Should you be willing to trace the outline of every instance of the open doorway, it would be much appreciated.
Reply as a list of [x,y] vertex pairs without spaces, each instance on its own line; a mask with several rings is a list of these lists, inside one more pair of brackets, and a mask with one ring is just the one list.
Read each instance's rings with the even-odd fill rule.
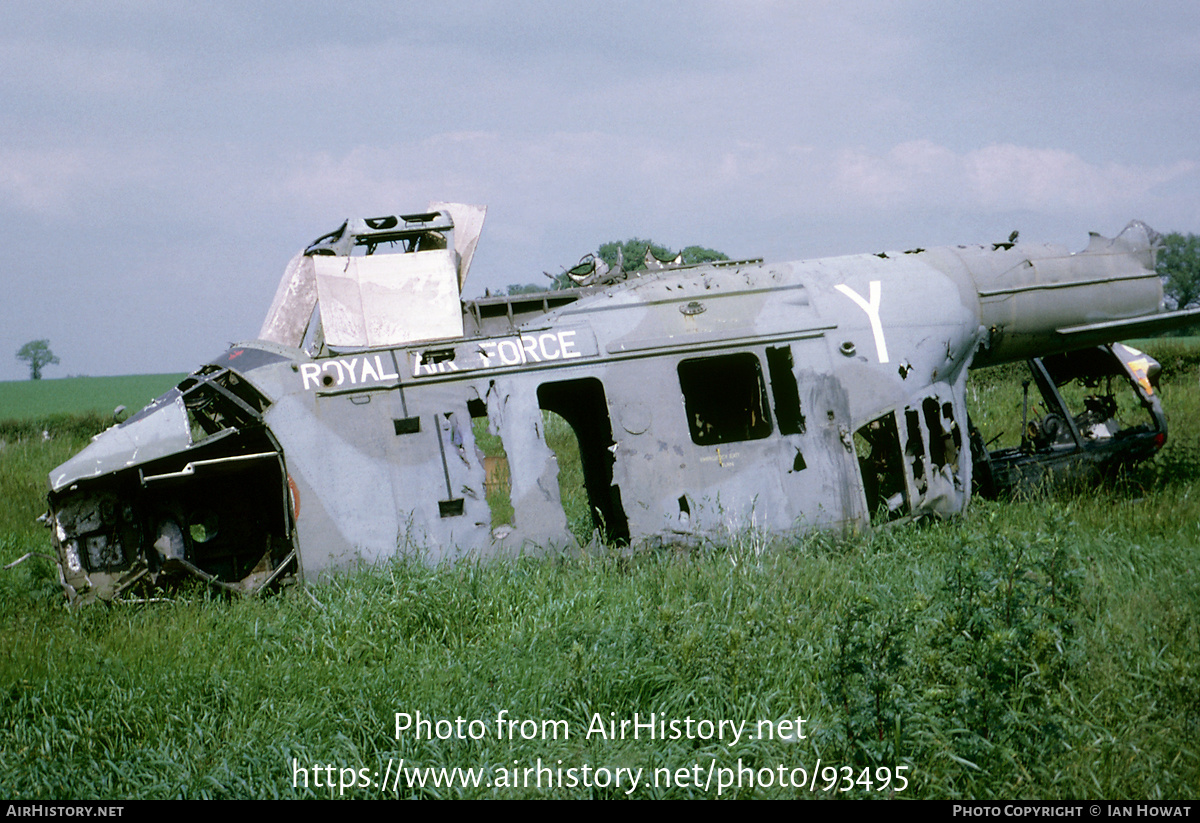
[[[627,543],[630,536],[627,518],[621,502],[619,488],[613,484],[614,446],[611,423],[603,386],[597,378],[583,378],[574,380],[545,383],[538,387],[538,401],[540,409],[559,415],[573,431],[578,447],[583,490],[591,517],[591,529],[598,529],[606,542]],[[560,490],[565,509],[572,493],[579,489],[561,488],[565,480],[570,485],[571,467],[564,465],[560,456]]]

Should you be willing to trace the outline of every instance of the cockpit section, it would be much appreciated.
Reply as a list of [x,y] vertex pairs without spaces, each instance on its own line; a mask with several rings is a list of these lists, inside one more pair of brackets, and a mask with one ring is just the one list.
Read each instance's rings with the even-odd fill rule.
[[292,535],[292,509],[282,453],[261,416],[271,403],[247,380],[233,369],[207,364],[135,416],[104,433],[61,471],[49,494],[50,518],[65,589],[74,602],[119,598],[181,578],[196,577],[222,590],[251,592],[297,571]]

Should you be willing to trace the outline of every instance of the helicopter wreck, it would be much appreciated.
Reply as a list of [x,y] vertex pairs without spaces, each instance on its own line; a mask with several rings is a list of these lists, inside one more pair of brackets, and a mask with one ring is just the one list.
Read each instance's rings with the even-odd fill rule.
[[[783,263],[752,261],[593,272],[577,288],[468,301],[460,297],[485,215],[481,207],[433,203],[425,213],[350,221],[307,247],[289,263],[257,340],[236,344],[129,419],[103,433],[49,476],[49,517],[64,587],[73,602],[120,598],[143,586],[191,576],[242,593],[407,551],[430,563],[561,550],[575,545],[560,498],[557,462],[544,437],[544,412],[560,414],[578,439],[586,495],[595,527],[605,540],[635,546],[687,543],[749,525],[775,532],[856,528],[908,518],[954,515],[967,506],[974,485],[993,493],[1057,464],[1102,467],[1145,458],[1162,445],[1166,432],[1150,357],[1109,343],[1191,321],[1195,312],[1165,312],[1154,264],[1154,233],[1135,221],[1113,240],[1094,235],[1086,250],[1072,254],[1057,246],[1009,242]],[[1016,446],[991,451],[969,422],[965,388],[970,368],[1029,359],[1042,404]],[[499,524],[488,499],[489,471],[471,421],[481,419],[504,446],[511,515]],[[1063,388],[1077,377],[1103,390],[1078,413],[1067,408]],[[1115,392],[1129,393],[1145,418],[1132,426],[1116,419]]]

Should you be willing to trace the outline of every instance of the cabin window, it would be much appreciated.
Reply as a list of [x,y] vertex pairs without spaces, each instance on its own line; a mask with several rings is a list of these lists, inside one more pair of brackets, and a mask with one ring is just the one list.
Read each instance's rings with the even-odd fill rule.
[[766,438],[772,433],[767,394],[761,366],[757,357],[749,352],[686,360],[679,362],[678,371],[691,438],[695,444],[704,446]]

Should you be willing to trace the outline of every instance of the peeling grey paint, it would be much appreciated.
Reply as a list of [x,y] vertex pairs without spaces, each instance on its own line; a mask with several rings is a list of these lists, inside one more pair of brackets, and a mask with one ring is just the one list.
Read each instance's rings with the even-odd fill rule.
[[[330,272],[357,250],[400,250],[352,288],[383,289],[407,317],[424,310],[403,296],[444,290],[443,263],[437,290],[414,288],[433,258],[458,260],[460,286],[482,225],[482,209],[444,208],[423,214],[349,221],[289,263],[258,340],[237,345],[50,474],[49,517],[66,592],[76,601],[121,597],[141,585],[192,575],[237,592],[409,552],[428,562],[577,549],[560,500],[557,459],[545,441],[543,411],[562,415],[579,439],[587,500],[608,540],[634,546],[693,543],[747,527],[782,533],[815,529],[856,530],[885,522],[954,515],[966,507],[981,471],[991,493],[1063,461],[1099,466],[1152,455],[1166,432],[1145,356],[1104,346],[1091,355],[1065,354],[1192,320],[1195,312],[1165,312],[1153,261],[1154,234],[1136,222],[1113,240],[1097,237],[1078,255],[1049,245],[1003,243],[771,264],[752,261],[593,273],[586,288],[472,301],[435,295],[437,324],[415,332],[376,311],[359,345],[330,346],[323,331],[314,254]],[[1102,399],[1081,415],[1064,410],[1072,440],[1032,439],[1015,452],[988,453],[967,417],[968,368],[1031,358],[1045,395],[1074,369],[1107,369],[1131,385],[1152,421],[1135,431],[1140,448],[1120,450]],[[494,525],[484,458],[476,443],[471,418],[484,418],[507,452],[512,521]],[[357,335],[347,292],[339,293],[339,336]],[[454,235],[456,211],[472,221],[464,247]]]

